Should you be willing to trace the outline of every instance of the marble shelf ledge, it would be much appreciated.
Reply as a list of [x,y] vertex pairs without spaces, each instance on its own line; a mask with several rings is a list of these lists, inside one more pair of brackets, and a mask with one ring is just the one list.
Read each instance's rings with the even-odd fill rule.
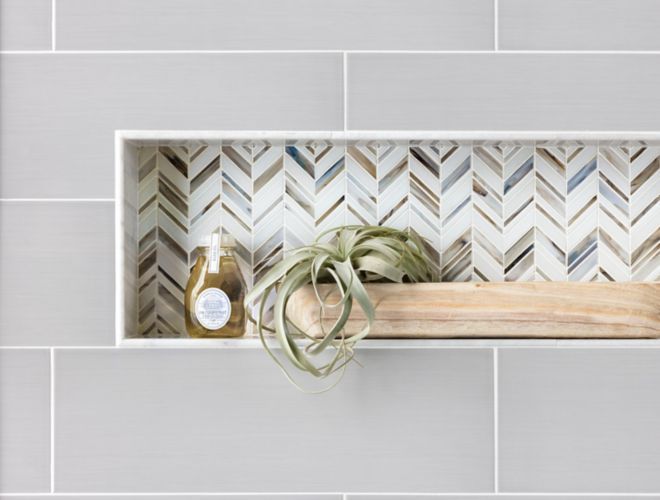
[[[480,339],[367,339],[359,342],[358,349],[418,349],[469,348],[618,348],[660,348],[660,339],[493,339],[484,338]],[[260,339],[252,337],[221,339],[163,338],[125,338],[120,341],[119,346],[123,347],[192,348],[220,348],[239,349],[246,348],[250,349],[262,347]],[[275,340],[269,340],[269,345],[276,347]]]

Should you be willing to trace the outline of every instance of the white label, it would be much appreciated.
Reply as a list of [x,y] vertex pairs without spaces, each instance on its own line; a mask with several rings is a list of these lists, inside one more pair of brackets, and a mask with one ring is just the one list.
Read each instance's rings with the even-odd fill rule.
[[219,237],[219,233],[213,233],[212,235],[211,244],[209,252],[209,258],[208,273],[215,274],[219,272],[219,262],[220,258],[219,254],[220,252]]
[[194,313],[199,323],[205,328],[209,330],[216,330],[222,328],[229,320],[231,313],[231,304],[227,295],[223,290],[216,288],[206,288],[198,297],[195,302]]

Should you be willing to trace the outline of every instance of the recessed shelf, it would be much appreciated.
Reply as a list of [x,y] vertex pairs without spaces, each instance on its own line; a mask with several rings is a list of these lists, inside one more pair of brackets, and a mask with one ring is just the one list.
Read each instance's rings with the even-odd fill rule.
[[[487,280],[583,280],[652,281],[660,278],[660,133],[516,132],[355,132],[117,131],[116,140],[117,346],[253,348],[261,345],[251,332],[239,339],[186,339],[183,321],[183,292],[199,237],[216,230],[231,233],[236,239],[238,259],[249,285],[288,250],[307,243],[322,230],[348,223],[384,224],[401,228],[410,227],[426,238],[444,281]],[[386,340],[368,339],[359,345],[369,348],[476,347],[655,346],[657,340],[541,340],[509,339]]]
[[[416,349],[471,348],[560,348],[564,347],[581,348],[645,348],[649,347],[660,348],[660,339],[363,339],[359,345],[360,349],[385,349],[398,348]],[[185,348],[219,348],[242,349],[262,349],[262,344],[258,338],[250,337],[223,339],[160,338],[127,338],[122,340],[119,345],[124,347]],[[268,347],[277,348],[275,341],[270,338]]]

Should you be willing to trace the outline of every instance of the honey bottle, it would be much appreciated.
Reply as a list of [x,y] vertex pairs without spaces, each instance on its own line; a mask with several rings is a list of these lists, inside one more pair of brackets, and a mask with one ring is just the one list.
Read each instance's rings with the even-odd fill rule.
[[224,234],[220,240],[218,233],[212,233],[210,240],[197,247],[198,256],[187,284],[185,296],[185,320],[188,336],[196,338],[216,338],[239,337],[245,333],[246,313],[243,304],[246,290],[246,286],[233,252],[235,246],[234,239],[230,236]]

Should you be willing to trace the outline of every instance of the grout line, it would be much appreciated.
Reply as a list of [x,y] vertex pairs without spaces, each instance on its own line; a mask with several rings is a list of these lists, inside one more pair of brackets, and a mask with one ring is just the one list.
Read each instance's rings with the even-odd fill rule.
[[[130,55],[149,54],[175,55],[180,54],[302,54],[396,54],[479,55],[512,54],[525,55],[537,55],[541,54],[556,55],[660,55],[660,50],[501,50],[497,48],[493,50],[366,50],[353,50],[329,49],[311,50],[307,49],[293,50],[284,49],[280,50],[267,49],[261,50],[128,50],[6,50],[0,50],[0,54],[33,55],[56,54],[60,55],[113,54],[126,54]],[[54,47],[54,37],[52,41]]]
[[[634,281],[633,262],[633,218],[629,215],[627,220],[628,236],[628,253],[629,259],[628,274],[629,280]],[[627,161],[627,191],[629,207],[631,206],[632,186],[633,177],[632,172],[633,167],[630,154],[628,154]],[[600,156],[600,150],[601,146],[599,142],[598,147],[598,153]],[[599,155],[598,164],[600,167],[600,157]]]
[[590,492],[586,493],[572,493],[524,492],[499,493],[457,492],[423,493],[395,492],[350,492],[345,494],[353,497],[378,495],[384,497],[391,496],[399,496],[403,495],[413,497],[444,497],[448,496],[453,497],[507,497],[511,496],[522,497],[534,496],[553,497],[600,497],[655,497],[659,493],[594,493]]
[[569,220],[570,220],[569,205],[570,207],[568,186],[570,181],[569,170],[569,162],[567,158],[561,160],[562,166],[562,170],[561,174],[563,175],[561,189],[562,187],[562,193],[566,193],[563,197],[563,218],[562,223],[564,224],[567,237],[564,244],[566,248],[564,254],[563,271],[562,281],[570,282],[569,264],[568,266],[569,258],[569,244],[568,235],[570,227]]
[[[239,49],[226,50],[218,49],[173,49],[169,50],[149,49],[137,49],[133,50],[117,49],[91,50],[66,49],[64,50],[57,50],[57,54],[62,55],[92,55],[96,54],[101,55],[105,54],[114,55],[121,54],[134,55],[201,54],[223,54],[232,55],[255,54],[288,54],[292,55],[301,54],[331,54],[340,55],[347,51],[340,49],[299,49],[295,50],[287,49],[247,49],[243,50]],[[13,54],[36,55],[53,54],[53,49],[27,49],[25,50],[0,50],[0,54]],[[439,51],[420,51],[423,53],[434,53]],[[378,53],[382,51],[365,51],[368,53],[373,52]],[[409,52],[417,53],[414,50]]]
[[498,41],[499,35],[499,9],[498,0],[494,0],[494,50],[497,52],[499,49],[499,45]]
[[349,165],[346,159],[349,155],[349,146],[344,142],[343,146],[344,150],[344,162],[343,185],[344,204],[343,213],[343,225],[349,225]]
[[405,170],[406,180],[406,184],[407,184],[405,197],[406,201],[406,205],[407,224],[406,228],[409,232],[412,228],[411,191],[411,154],[412,142],[408,140],[406,147],[406,152],[405,156],[406,166]]
[[[596,279],[601,275],[602,268],[601,227],[601,211],[602,203],[600,191],[600,172],[599,143],[596,146],[596,155],[595,159],[596,163],[595,178],[595,187],[596,191],[595,195],[596,199],[596,246],[595,250],[596,254]],[[629,252],[627,257],[631,258],[631,254]]]
[[55,358],[54,353],[54,348],[50,348],[50,353],[50,489],[51,493],[55,493],[55,451],[54,447],[55,437],[55,411],[54,407],[55,401],[55,369],[54,362]]
[[437,180],[434,184],[438,194],[438,215],[437,219],[438,241],[438,256],[437,260],[438,270],[438,276],[437,278],[439,282],[443,282],[443,256],[444,258],[443,246],[444,238],[443,221],[445,197],[442,192],[442,186],[443,176],[446,166],[442,155],[438,155],[438,175]]
[[348,89],[347,66],[348,68],[347,59],[347,52],[343,52],[343,95],[344,127],[344,132],[348,131]]
[[0,202],[110,202],[114,203],[116,198],[0,198]]
[[493,350],[493,388],[494,418],[493,420],[494,424],[494,487],[495,493],[499,493],[499,352],[497,346]]
[[243,492],[117,492],[113,493],[107,492],[61,492],[55,493],[31,492],[0,493],[0,497],[42,497],[46,498],[67,497],[149,497],[153,496],[180,497],[202,497],[206,496],[229,497],[249,497],[254,496],[263,497],[272,496],[301,497],[307,496],[332,497],[340,496],[345,500],[349,497],[361,497],[368,496],[391,497],[401,496],[427,498],[440,497],[490,497],[494,498],[501,497],[543,497],[556,498],[583,497],[590,498],[613,497],[636,498],[657,497],[660,493],[630,493],[618,492],[610,493],[588,492],[561,492],[557,493],[539,492],[513,492],[507,493],[477,492],[441,492],[437,493],[403,492],[349,492],[345,493],[331,492]]
[[56,50],[56,0],[51,0],[51,50],[54,51]]
[[470,228],[470,250],[469,254],[470,262],[470,281],[474,281],[475,265],[474,232],[475,205],[474,201],[475,197],[474,193],[475,191],[474,185],[475,181],[476,169],[474,168],[475,164],[475,150],[474,143],[472,143],[469,153],[470,158],[469,169],[469,173],[465,176],[469,175],[469,190],[470,188],[469,197],[469,206]]
[[42,497],[47,498],[68,497],[149,497],[153,496],[180,497],[184,498],[201,496],[236,497],[246,496],[244,497],[257,497],[278,496],[295,497],[299,496],[304,497],[312,496],[327,497],[334,497],[345,494],[334,492],[224,492],[221,491],[217,492],[113,492],[64,492],[50,493],[36,492],[32,493],[28,492],[0,493],[0,498],[5,497]]
[[533,214],[534,218],[533,251],[533,275],[532,280],[536,282],[539,264],[538,259],[538,253],[539,249],[537,244],[538,240],[538,200],[537,195],[538,191],[537,148],[537,143],[535,140],[532,145],[532,157],[533,185]]

